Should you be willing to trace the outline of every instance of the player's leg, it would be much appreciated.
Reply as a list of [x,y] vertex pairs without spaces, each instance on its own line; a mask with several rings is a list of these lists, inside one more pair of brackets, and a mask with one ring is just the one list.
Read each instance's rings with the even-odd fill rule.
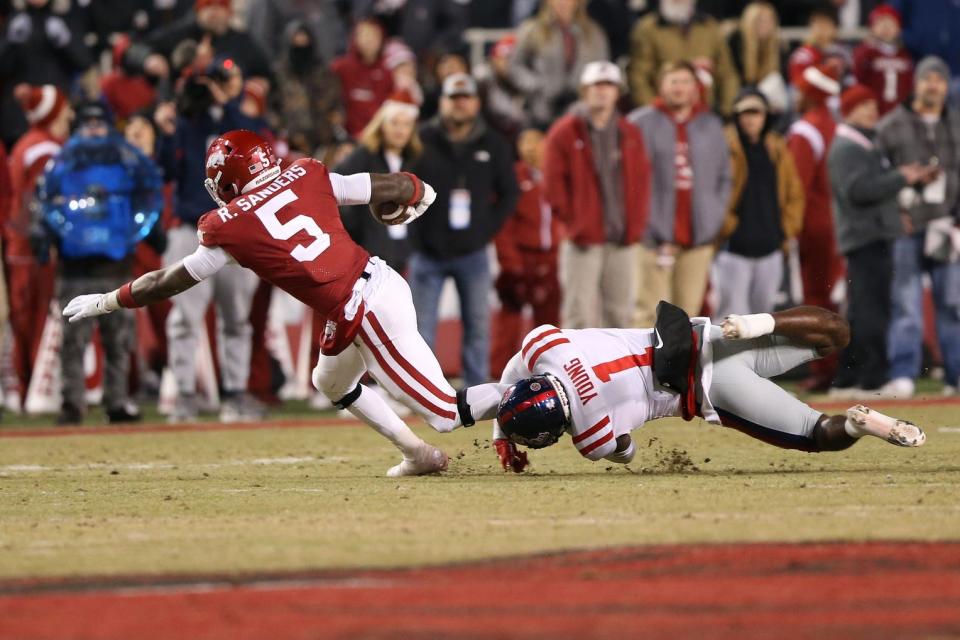
[[417,330],[416,315],[407,284],[397,273],[382,263],[377,266],[374,277],[382,280],[377,283],[377,289],[367,300],[367,309],[360,328],[361,350],[367,368],[388,393],[408,406],[438,431],[445,432],[463,425],[470,426],[474,421],[493,419],[505,386],[491,383],[474,386],[457,393],[443,375],[439,362]]
[[396,414],[376,391],[359,383],[367,369],[358,347],[352,345],[336,356],[320,355],[312,374],[312,381],[315,388],[326,396],[336,407],[346,410],[392,442],[403,453],[403,460],[386,472],[388,476],[414,475],[443,470],[447,465],[447,457],[444,452],[428,444],[414,434],[402,419]]

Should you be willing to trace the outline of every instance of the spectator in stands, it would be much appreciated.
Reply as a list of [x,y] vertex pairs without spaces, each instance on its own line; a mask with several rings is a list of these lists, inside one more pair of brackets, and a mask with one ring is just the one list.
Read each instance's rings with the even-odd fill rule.
[[514,167],[520,190],[515,212],[506,222],[497,235],[495,242],[500,270],[495,286],[501,305],[500,312],[496,315],[492,332],[491,369],[494,378],[499,378],[509,360],[520,348],[525,332],[523,314],[525,308],[530,307],[534,326],[545,324],[560,326],[560,306],[561,292],[558,271],[558,246],[562,231],[560,225],[547,199],[542,170],[545,144],[543,133],[535,129],[527,129],[519,135],[517,145],[518,159]]
[[643,137],[616,110],[623,86],[620,69],[610,61],[587,64],[581,78],[581,101],[551,127],[548,135],[544,170],[546,195],[557,217],[568,229],[570,240],[564,250],[563,289],[563,326],[570,328],[605,327],[624,328],[632,325],[637,285],[636,269],[638,244],[644,236],[649,211],[650,169]]
[[112,111],[119,120],[125,120],[134,113],[152,105],[156,99],[156,88],[141,75],[127,73],[123,66],[124,56],[131,43],[129,36],[124,34],[117,37],[113,46],[112,55],[113,68],[100,80],[100,88],[104,99]]
[[25,118],[13,93],[15,87],[21,83],[37,85],[50,84],[65,92],[70,88],[74,75],[89,68],[93,62],[92,58],[80,34],[75,34],[61,7],[54,9],[52,0],[30,0],[23,9],[14,12],[5,25],[5,38],[0,39],[0,84],[3,88],[0,97],[0,130],[3,141],[9,146],[13,145],[31,125]]
[[428,120],[436,116],[438,109],[443,85],[446,79],[454,74],[463,73],[469,74],[471,70],[466,58],[461,53],[451,52],[445,52],[438,56],[433,68],[433,74],[427,77],[426,81],[434,81],[426,87],[423,104],[421,106],[421,119]]
[[837,5],[829,0],[825,0],[811,9],[808,19],[808,33],[803,45],[794,50],[788,61],[788,79],[791,85],[798,87],[802,80],[803,73],[808,67],[822,64],[829,58],[835,58],[844,63],[840,66],[838,78],[845,75],[848,65],[845,49],[837,43],[839,24],[839,17]]
[[854,50],[854,61],[853,72],[857,82],[871,88],[877,97],[881,117],[908,98],[913,88],[913,61],[906,49],[900,41],[901,21],[899,13],[888,5],[880,5],[869,13],[870,37]]
[[384,50],[384,62],[392,77],[394,88],[391,98],[419,106],[423,103],[424,99],[423,91],[417,78],[417,58],[411,49],[399,39],[394,38],[387,41]]
[[34,200],[36,183],[48,161],[58,154],[69,133],[73,112],[64,94],[53,85],[34,86],[18,85],[13,91],[31,128],[17,141],[11,152],[9,164],[12,198],[3,233],[10,302],[10,315],[14,346],[14,367],[19,381],[21,399],[26,397],[43,330],[49,314],[50,302],[53,294],[55,269],[53,264],[41,264],[34,254],[31,235],[33,224],[31,209]]
[[[204,161],[209,140],[221,133],[238,128],[254,128],[258,125],[240,112],[239,98],[243,80],[235,66],[221,61],[202,69],[189,68],[179,91],[177,105],[163,103],[156,109],[155,120],[162,135],[158,143],[158,158],[166,180],[175,182],[175,215],[180,224],[169,231],[164,263],[171,264],[194,252],[198,245],[196,226],[199,217],[214,206],[204,186],[205,174]],[[216,304],[220,329],[219,346],[223,395],[220,417],[225,423],[261,417],[262,409],[246,393],[249,372],[251,329],[249,322],[250,300],[257,283],[254,273],[233,264],[176,298],[167,325],[170,366],[178,385],[178,397],[171,421],[191,421],[197,416],[195,356],[207,309],[212,301]]]
[[[842,277],[843,265],[836,248],[836,238],[833,227],[832,200],[827,163],[827,154],[832,143],[836,124],[827,104],[827,100],[840,94],[840,64],[834,60],[827,63],[806,67],[797,81],[797,110],[802,117],[791,126],[788,135],[788,145],[795,161],[804,191],[805,207],[802,230],[798,239],[799,260],[803,287],[804,303],[831,309],[836,307],[831,295],[835,283]],[[824,391],[828,388],[836,370],[836,359],[828,357],[814,361],[810,364],[811,376],[801,384],[806,391]]]
[[666,64],[661,74],[660,94],[651,105],[636,110],[627,117],[643,134],[653,171],[650,219],[640,252],[640,293],[637,322],[639,326],[653,326],[656,304],[662,299],[682,307],[691,317],[701,311],[716,239],[724,220],[731,187],[731,171],[730,158],[721,119],[707,108],[700,99],[701,91],[694,66],[687,61]]
[[279,119],[291,150],[305,156],[312,156],[319,147],[331,144],[338,137],[346,137],[342,131],[339,84],[335,76],[326,66],[316,63],[316,45],[313,34],[303,22],[294,21],[287,26],[283,49],[277,61],[276,73],[279,83],[279,98],[276,103]]
[[417,165],[416,174],[435,188],[438,195],[430,211],[412,225],[411,234],[414,252],[410,260],[410,283],[417,313],[419,330],[429,345],[434,348],[441,290],[446,279],[453,277],[458,293],[463,331],[463,375],[466,386],[487,382],[489,377],[489,295],[491,280],[487,248],[506,219],[515,209],[518,193],[509,146],[479,115],[481,106],[475,81],[467,74],[455,74],[444,81],[439,118],[426,123],[421,130],[424,151]]
[[804,195],[795,164],[783,137],[772,129],[768,103],[763,93],[754,87],[742,89],[734,105],[735,121],[725,129],[732,160],[732,187],[726,216],[719,238],[721,248],[713,265],[713,286],[717,301],[714,317],[723,318],[731,314],[772,313],[783,278],[784,249],[788,242],[796,237],[802,225],[804,209]]
[[337,56],[345,52],[347,44],[347,30],[338,8],[338,0],[247,0],[245,23],[250,33],[270,59],[280,59],[286,52],[288,40],[287,34],[289,25],[297,23],[308,32],[309,41],[315,44],[310,51],[312,64],[319,67],[327,65]]
[[249,33],[231,28],[232,0],[195,0],[194,10],[176,22],[151,33],[142,40],[131,45],[123,59],[128,69],[139,71],[152,78],[170,78],[173,52],[182,42],[190,40],[196,43],[208,43],[217,57],[233,59],[246,77],[261,77],[269,80],[273,86],[273,76],[268,57]]
[[866,85],[855,85],[843,92],[841,101],[842,123],[836,128],[836,136],[829,152],[828,165],[835,206],[834,211],[839,249],[846,257],[848,292],[848,319],[851,329],[851,342],[841,355],[840,367],[833,384],[836,394],[877,390],[887,381],[888,367],[886,346],[890,315],[893,272],[892,243],[902,232],[897,194],[905,187],[929,183],[939,170],[916,162],[892,168],[876,145],[875,128],[879,119],[878,98]]
[[528,126],[529,122],[526,106],[526,98],[511,79],[509,62],[516,45],[516,36],[511,34],[500,39],[491,50],[487,64],[481,65],[473,72],[479,83],[484,109],[484,116],[491,125],[509,139],[514,139],[520,131]]
[[658,96],[658,75],[664,65],[688,59],[703,78],[708,104],[723,113],[729,113],[739,87],[739,82],[729,49],[718,22],[713,17],[696,11],[695,0],[661,0],[659,10],[642,18],[634,27],[631,37],[631,54],[630,71],[632,98],[636,105],[648,105]]
[[960,40],[957,36],[960,31],[960,12],[953,0],[888,0],[888,4],[899,12],[903,21],[903,42],[915,61],[933,55],[947,62],[953,74],[950,95],[956,100],[960,95]]
[[945,62],[937,57],[928,57],[917,63],[913,99],[897,107],[882,120],[878,128],[878,145],[894,166],[908,165],[916,162],[939,169],[934,180],[921,190],[905,189],[900,195],[904,235],[896,240],[893,257],[894,274],[892,315],[889,336],[890,382],[884,392],[897,397],[907,397],[913,394],[915,380],[920,372],[923,329],[922,278],[925,272],[931,278],[938,336],[944,363],[946,392],[956,394],[960,381],[960,264],[956,261],[956,242],[951,250],[949,239],[955,235],[954,217],[960,191],[960,113],[947,102],[950,72]]
[[[39,192],[44,227],[59,252],[59,298],[62,309],[76,296],[88,291],[113,290],[131,279],[133,254],[138,243],[149,236],[158,223],[163,205],[161,173],[156,164],[123,139],[110,125],[106,110],[98,103],[86,103],[77,108],[79,127],[44,174]],[[125,311],[96,319],[64,324],[61,357],[62,408],[57,422],[61,425],[76,425],[83,421],[86,406],[85,393],[84,353],[90,342],[94,325],[98,325],[105,354],[104,403],[108,422],[115,423],[138,421],[141,413],[129,396],[129,371],[135,336],[133,311]]]
[[417,56],[423,58],[430,58],[439,51],[448,51],[459,50],[463,44],[462,39],[463,31],[469,27],[470,9],[469,2],[442,0],[408,0],[384,2],[377,0],[353,0],[352,5],[353,15],[359,17],[373,17],[384,23],[391,25],[389,32],[398,36],[411,47]]
[[339,81],[341,97],[345,112],[345,128],[353,138],[359,135],[386,99],[390,96],[394,89],[392,76],[385,64],[383,55],[384,33],[381,24],[369,19],[363,19],[354,28],[347,53],[333,61],[331,68]]
[[729,35],[728,41],[733,63],[738,73],[741,84],[756,87],[764,94],[771,113],[781,114],[790,109],[786,87],[781,68],[781,50],[778,17],[773,5],[766,1],[756,1],[747,5],[742,14],[738,28]]
[[[4,253],[2,229],[5,224],[7,215],[9,214],[13,196],[7,151],[5,146],[0,140],[0,257]],[[10,319],[10,312],[6,273],[0,261],[0,345],[5,343],[7,324]],[[0,380],[0,398],[5,398],[5,391],[2,387],[2,380]],[[2,415],[2,407],[4,403],[0,403],[0,415]]]
[[[423,147],[417,131],[418,108],[413,104],[388,100],[381,107],[359,137],[357,146],[350,155],[338,164],[333,170],[343,174],[351,174],[365,172],[384,173],[411,172],[422,152]],[[386,226],[376,221],[370,214],[368,205],[341,207],[342,218],[345,226],[353,239],[370,253],[383,259],[400,274],[407,272],[407,262],[411,252],[407,226]]]
[[536,16],[523,22],[518,29],[516,46],[510,61],[510,71],[513,82],[526,96],[531,119],[536,126],[547,127],[569,107],[577,98],[579,81],[586,63],[610,59],[607,36],[587,14],[584,0],[545,0]]

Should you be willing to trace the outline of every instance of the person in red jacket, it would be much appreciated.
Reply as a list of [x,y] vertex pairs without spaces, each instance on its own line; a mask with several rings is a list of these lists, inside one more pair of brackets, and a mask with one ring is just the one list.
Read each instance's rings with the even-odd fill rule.
[[[803,116],[790,127],[787,140],[788,147],[794,158],[805,196],[805,206],[802,230],[798,239],[804,303],[830,309],[836,308],[830,296],[834,283],[842,276],[843,266],[837,250],[833,225],[832,196],[827,167],[827,154],[833,141],[836,123],[826,103],[829,98],[840,94],[839,66],[823,64],[807,68],[796,83],[799,91],[798,110]],[[812,377],[803,383],[806,389],[812,391],[825,391],[829,386],[837,365],[836,357],[811,362]]]
[[822,64],[828,56],[843,57],[841,48],[836,44],[839,25],[838,9],[832,3],[826,2],[817,6],[810,12],[808,19],[808,33],[803,45],[794,50],[788,61],[788,79],[790,84],[796,87],[801,81],[803,73],[808,67]]
[[387,67],[383,55],[384,33],[382,27],[374,20],[366,19],[358,22],[354,29],[348,52],[332,62],[331,69],[339,79],[342,99],[345,111],[345,127],[350,136],[357,137],[372,118],[384,101],[388,99],[394,90],[393,76]]
[[869,23],[871,36],[854,50],[854,74],[858,83],[869,87],[878,98],[879,113],[881,117],[908,98],[913,88],[913,60],[900,40],[902,22],[899,12],[891,6],[883,4],[877,7],[869,14]]
[[586,64],[581,77],[581,101],[551,127],[548,133],[544,171],[547,197],[555,214],[568,230],[571,241],[566,245],[562,279],[564,291],[562,318],[564,328],[609,327],[632,327],[636,291],[638,244],[644,236],[649,210],[650,188],[650,166],[642,135],[616,109],[623,85],[620,69],[613,63],[602,61]]
[[121,121],[125,121],[135,113],[148,107],[156,101],[156,89],[144,76],[129,74],[123,67],[123,59],[131,44],[130,36],[123,34],[118,36],[113,46],[112,53],[113,69],[100,79],[100,87],[104,98],[115,116]]
[[11,312],[11,323],[14,339],[14,365],[20,384],[21,398],[26,396],[54,288],[55,264],[39,264],[35,257],[30,243],[31,218],[30,207],[37,181],[51,157],[57,155],[68,136],[73,113],[63,93],[53,85],[34,86],[22,84],[15,87],[15,95],[31,128],[13,146],[9,165],[12,196],[8,216],[3,230]]
[[505,222],[495,239],[500,272],[495,284],[502,308],[494,319],[491,350],[491,373],[498,379],[512,355],[518,351],[525,333],[523,325],[523,309],[529,305],[532,311],[534,326],[546,324],[560,325],[560,302],[561,296],[558,269],[558,249],[562,228],[547,200],[543,182],[542,165],[545,143],[544,134],[536,129],[527,129],[518,136],[517,147],[519,160],[514,166],[521,193],[514,214]]

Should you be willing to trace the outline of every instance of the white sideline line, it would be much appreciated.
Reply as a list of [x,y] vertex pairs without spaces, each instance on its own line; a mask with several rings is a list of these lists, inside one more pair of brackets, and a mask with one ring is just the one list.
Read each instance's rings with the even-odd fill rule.
[[960,433],[960,427],[956,426],[951,427],[939,427],[938,430],[939,433]]
[[33,464],[17,464],[0,466],[0,475],[55,471],[96,470],[101,469],[136,471],[193,468],[215,469],[226,467],[276,465],[293,465],[305,463],[336,463],[350,460],[345,457],[325,457],[321,458],[310,456],[300,457],[287,456],[272,458],[261,458],[245,460],[235,460],[213,463],[126,463],[119,464],[105,463],[91,463],[83,464],[50,466]]

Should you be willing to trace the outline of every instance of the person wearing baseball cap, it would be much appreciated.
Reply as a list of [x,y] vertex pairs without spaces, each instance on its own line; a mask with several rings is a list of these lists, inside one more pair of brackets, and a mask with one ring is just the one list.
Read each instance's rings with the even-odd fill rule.
[[853,73],[858,83],[871,88],[877,96],[880,116],[884,115],[909,97],[913,83],[913,59],[900,40],[902,21],[900,13],[888,4],[881,4],[870,12],[868,20],[871,35],[855,48],[853,55]]
[[[802,229],[798,237],[801,276],[803,287],[803,303],[836,310],[830,294],[834,285],[842,276],[844,266],[836,248],[832,209],[832,198],[826,166],[827,152],[835,134],[836,122],[826,102],[840,94],[840,64],[832,59],[825,62],[808,66],[801,73],[794,83],[798,91],[797,106],[801,116],[789,129],[786,142],[794,158],[804,188],[805,206]],[[810,366],[811,375],[801,383],[803,390],[826,392],[835,374],[837,365],[836,356],[813,361]]]
[[[949,103],[950,70],[944,59],[929,55],[916,64],[912,98],[899,105],[885,116],[877,127],[878,143],[894,166],[916,163],[937,169],[936,178],[922,189],[903,189],[899,198],[904,234],[895,241],[893,299],[889,337],[890,382],[882,390],[883,395],[900,398],[912,396],[921,365],[923,314],[921,279],[925,273],[930,276],[936,312],[937,334],[943,357],[945,390],[955,395],[960,384],[960,299],[956,294],[956,283],[960,281],[960,262],[951,262],[950,239],[955,233],[955,211],[960,198],[960,111]],[[942,255],[935,247],[947,249]]]
[[878,98],[870,87],[858,84],[846,89],[841,97],[842,123],[837,126],[835,138],[828,155],[828,169],[835,206],[835,216],[838,247],[846,258],[847,274],[848,321],[851,327],[851,342],[840,355],[840,367],[833,383],[832,395],[852,397],[862,393],[876,393],[887,381],[887,338],[891,307],[891,290],[894,268],[892,250],[893,242],[901,233],[898,193],[905,188],[925,186],[935,179],[937,169],[916,162],[892,168],[876,143],[876,126],[879,119]]
[[712,268],[712,286],[718,298],[713,317],[724,318],[731,314],[772,313],[783,275],[784,251],[800,230],[803,220],[803,189],[792,157],[782,136],[771,127],[770,107],[765,95],[756,87],[747,87],[741,90],[734,102],[734,121],[725,128],[726,139],[730,149],[732,168],[732,188],[723,225],[718,238],[719,251]]
[[70,132],[70,124],[74,114],[64,94],[53,85],[37,85],[19,84],[14,89],[14,95],[30,127],[18,140],[10,153],[11,202],[9,218],[6,222],[4,256],[7,266],[10,307],[10,320],[14,341],[14,366],[20,385],[21,397],[25,397],[33,371],[54,290],[55,270],[52,264],[40,264],[36,258],[31,243],[32,216],[30,209],[35,197],[37,183],[48,161],[59,153]]
[[561,275],[564,294],[561,314],[563,326],[571,328],[632,326],[637,283],[636,255],[638,244],[642,239],[648,214],[650,166],[641,135],[616,109],[624,87],[621,71],[615,63],[597,60],[585,65],[580,76],[580,100],[549,129],[544,161],[545,193],[556,217],[565,224],[570,234]]
[[476,81],[469,74],[458,72],[447,76],[442,84],[438,116],[426,122],[419,131],[424,148],[417,165],[417,175],[435,187],[437,196],[432,214],[422,217],[410,229],[413,252],[409,261],[409,282],[417,312],[419,330],[428,344],[434,346],[439,313],[438,304],[442,288],[447,278],[453,278],[461,305],[461,316],[464,326],[462,348],[463,377],[467,386],[485,383],[489,378],[490,311],[488,298],[492,283],[487,248],[514,209],[520,193],[513,168],[513,154],[505,139],[490,126],[481,114],[481,102]]

